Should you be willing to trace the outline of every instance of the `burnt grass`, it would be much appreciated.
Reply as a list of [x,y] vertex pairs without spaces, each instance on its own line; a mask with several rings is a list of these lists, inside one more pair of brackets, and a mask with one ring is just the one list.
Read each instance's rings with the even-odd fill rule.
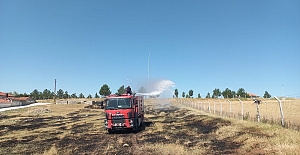
[[[236,151],[244,144],[234,142],[234,137],[219,139],[214,132],[223,126],[230,126],[231,122],[218,118],[213,118],[207,115],[203,115],[190,113],[190,110],[172,106],[161,108],[156,108],[152,106],[146,106],[145,127],[135,132],[130,131],[122,132],[117,132],[113,134],[108,134],[105,130],[103,121],[105,116],[103,109],[93,109],[91,105],[68,114],[59,116],[43,115],[23,117],[0,115],[0,121],[18,120],[12,123],[0,123],[0,154],[94,154],[161,154],[144,146],[159,144],[174,144],[184,146],[186,150],[195,149],[200,149],[204,150],[205,154],[236,154]],[[257,135],[256,129],[246,128],[247,132],[252,132]],[[29,134],[23,134],[19,137],[17,132],[26,132]],[[259,133],[257,136],[268,136]],[[49,151],[51,148],[55,148],[53,152]],[[123,145],[128,143],[128,147]],[[241,135],[246,133],[240,133]]]

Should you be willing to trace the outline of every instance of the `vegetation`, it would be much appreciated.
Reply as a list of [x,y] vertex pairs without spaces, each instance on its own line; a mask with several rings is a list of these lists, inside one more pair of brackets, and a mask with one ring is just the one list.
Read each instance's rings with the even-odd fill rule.
[[102,109],[92,109],[92,107],[84,104],[55,104],[32,107],[3,112],[0,115],[0,154],[42,154],[46,155],[57,154],[130,154],[161,155],[180,154],[184,155],[193,154],[297,154],[300,150],[300,133],[296,131],[283,128],[280,126],[215,116],[174,102],[174,99],[162,101],[169,104],[163,108],[158,107],[162,100],[154,99],[147,99],[145,102],[145,128],[143,131],[134,133],[129,132],[114,134],[107,134],[104,128],[103,120],[106,116]]
[[272,96],[267,92],[269,91],[265,91],[264,96],[263,94],[263,98],[270,98]]
[[208,92],[206,96],[206,98],[210,98],[210,93]]
[[99,93],[99,94],[103,97],[107,96],[111,94],[110,87],[106,84],[105,84],[100,88]]
[[123,85],[117,90],[116,94],[124,94],[125,92],[125,86]]
[[201,96],[199,92],[198,94],[198,98],[201,98]]
[[193,96],[193,90],[189,90],[189,98]]
[[175,88],[174,94],[177,99],[178,97],[178,93],[179,93],[177,88],[176,90]]

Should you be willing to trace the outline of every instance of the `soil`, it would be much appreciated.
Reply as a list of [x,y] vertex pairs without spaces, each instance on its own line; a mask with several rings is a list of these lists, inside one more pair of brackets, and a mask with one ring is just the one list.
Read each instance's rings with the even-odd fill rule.
[[[117,154],[162,154],[153,146],[161,147],[155,144],[171,144],[182,146],[187,150],[202,150],[200,154],[238,154],[239,150],[243,144],[242,142],[236,143],[233,138],[226,138],[220,139],[214,132],[219,128],[223,126],[230,126],[232,122],[218,118],[213,118],[205,114],[192,111],[192,110],[169,104],[164,106],[150,105],[146,105],[145,118],[145,127],[136,132],[127,131],[123,131],[110,134],[104,129],[104,113],[103,109],[93,109],[93,106],[87,106],[84,108],[66,115],[58,116],[43,115],[27,117],[18,117],[17,123],[5,124],[0,124],[0,145],[1,155],[6,153],[11,154],[71,154],[109,154],[113,155]],[[17,136],[19,131],[28,131],[29,134],[25,136]],[[6,120],[12,117],[17,117],[19,116],[1,116],[0,120]],[[5,138],[5,135],[16,134],[16,138]],[[46,130],[46,128],[51,128],[51,130]]]

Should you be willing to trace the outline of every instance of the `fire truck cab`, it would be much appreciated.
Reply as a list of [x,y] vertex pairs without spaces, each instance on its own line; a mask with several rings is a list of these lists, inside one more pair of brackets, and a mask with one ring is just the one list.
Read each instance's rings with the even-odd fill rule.
[[135,130],[139,129],[139,127],[143,125],[144,119],[144,100],[143,96],[136,96],[135,94],[129,95],[131,94],[125,94],[119,95],[113,94],[107,97],[106,96],[105,105],[105,113],[106,117],[105,122],[104,120],[106,130],[110,133],[116,130],[132,129]]

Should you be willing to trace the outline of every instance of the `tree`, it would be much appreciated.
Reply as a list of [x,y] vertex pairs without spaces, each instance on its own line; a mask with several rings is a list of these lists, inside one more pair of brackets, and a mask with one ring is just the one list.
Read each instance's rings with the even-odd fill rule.
[[71,98],[77,98],[76,92],[75,94],[74,92],[71,96]]
[[178,97],[178,93],[179,93],[177,88],[176,90],[175,88],[174,94],[177,99]]
[[60,88],[57,92],[57,98],[62,99],[64,94],[64,91],[61,89]]
[[64,100],[65,99],[69,98],[69,96],[68,91],[65,91],[63,95]]
[[221,92],[220,89],[215,88],[213,91],[212,99],[213,98],[219,98],[221,96]]
[[39,98],[39,94],[40,94],[38,90],[36,89],[34,89],[33,92],[30,93],[30,97],[34,99],[34,100],[38,100]]
[[269,91],[265,91],[264,95],[262,96],[265,98],[270,98],[272,96],[267,92]]
[[118,90],[116,94],[124,94],[125,92],[125,88],[123,84]]
[[82,92],[81,94],[80,92],[79,97],[80,98],[85,98],[85,97]]
[[109,86],[106,84],[105,84],[100,88],[99,93],[102,97],[109,96],[111,93]]
[[243,97],[247,98],[249,96],[246,92],[244,88],[239,88],[239,89],[236,94],[238,97]]
[[88,98],[92,98],[92,96],[90,94],[86,97]]
[[198,94],[198,98],[201,98],[201,96],[199,92]]
[[96,93],[94,97],[95,98],[100,98],[98,94]]
[[142,87],[139,88],[138,93],[146,93],[147,92],[146,88],[142,86]]
[[206,98],[210,98],[210,93],[208,92],[206,96]]
[[185,92],[182,92],[182,96],[184,99],[185,95]]
[[187,94],[186,93],[186,98],[190,98],[191,97]]
[[224,98],[233,98],[234,96],[232,92],[229,88],[227,88],[221,93]]
[[189,98],[193,96],[193,90],[189,90]]
[[51,91],[47,89],[45,89],[42,94],[42,97],[40,98],[45,99],[49,99],[53,98],[52,95]]

